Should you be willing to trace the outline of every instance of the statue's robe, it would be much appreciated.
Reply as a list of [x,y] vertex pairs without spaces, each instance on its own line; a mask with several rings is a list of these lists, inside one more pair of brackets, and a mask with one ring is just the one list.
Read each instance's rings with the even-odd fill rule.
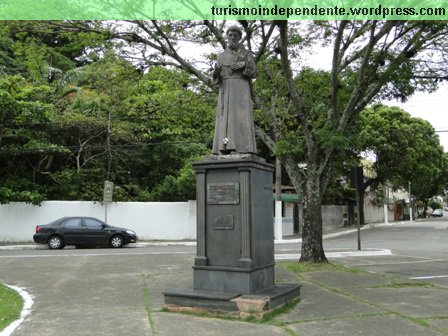
[[[213,81],[220,85],[216,115],[216,121],[213,148],[213,154],[228,154],[233,152],[242,153],[257,153],[252,111],[251,84],[251,79],[257,77],[257,71],[255,61],[251,53],[241,47],[237,50],[232,50],[228,48],[218,56],[217,64],[213,76]],[[244,68],[237,70],[232,70],[230,66],[236,62],[245,62]]]

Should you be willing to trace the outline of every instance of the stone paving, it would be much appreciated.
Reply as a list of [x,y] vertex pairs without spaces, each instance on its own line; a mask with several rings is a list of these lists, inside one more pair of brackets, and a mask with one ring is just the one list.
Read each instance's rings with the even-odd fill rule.
[[166,336],[229,335],[262,336],[283,335],[287,336],[358,335],[380,336],[395,335],[423,336],[448,335],[448,287],[387,275],[362,271],[344,271],[342,267],[325,268],[321,271],[310,271],[296,274],[286,269],[282,262],[276,267],[276,278],[278,282],[297,282],[303,285],[300,302],[291,309],[269,320],[254,322],[167,312],[163,311],[163,291],[171,288],[192,286],[192,256],[187,254],[175,255],[161,254],[157,255],[110,256],[104,255],[89,256],[84,255],[25,258],[0,258],[0,281],[5,283],[23,288],[34,296],[34,304],[31,314],[12,336],[100,336],[131,335],[138,336],[155,335]]

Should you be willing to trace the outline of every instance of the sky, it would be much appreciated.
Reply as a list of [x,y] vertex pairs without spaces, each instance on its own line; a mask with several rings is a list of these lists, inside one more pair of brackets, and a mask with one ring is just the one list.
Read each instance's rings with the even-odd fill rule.
[[[398,106],[413,116],[426,120],[431,123],[439,137],[441,145],[444,147],[444,151],[448,153],[448,83],[443,85],[435,92],[430,94],[421,92],[417,92],[405,103],[386,101],[382,103],[391,106]],[[307,65],[317,69],[330,70],[331,64],[332,50],[328,47],[320,47],[316,46],[314,50],[308,56],[301,60],[302,65]],[[205,54],[210,52],[210,47],[205,45],[199,51],[195,45],[195,49],[192,49],[188,52],[193,52],[192,56],[204,53]],[[216,52],[220,50],[213,50]]]
[[430,94],[421,92],[417,93],[409,99],[409,101],[403,104],[388,102],[387,105],[395,105],[400,107],[414,117],[417,117],[429,121],[435,129],[440,138],[440,142],[446,153],[448,150],[448,115],[447,111],[448,107],[448,84],[445,84],[440,87],[438,91]]
[[[444,151],[448,153],[448,115],[447,111],[448,107],[448,84],[444,84],[435,92],[430,94],[421,92],[417,92],[405,103],[386,101],[382,103],[391,106],[397,106],[409,113],[413,117],[417,117],[426,120],[431,123],[439,137],[441,145],[444,147]],[[326,70],[331,70],[331,59],[332,51],[327,48],[317,48],[314,53],[305,63],[310,66]]]

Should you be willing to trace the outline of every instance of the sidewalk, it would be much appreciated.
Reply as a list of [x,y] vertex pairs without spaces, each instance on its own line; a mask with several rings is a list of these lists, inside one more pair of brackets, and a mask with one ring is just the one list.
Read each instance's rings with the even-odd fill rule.
[[[303,285],[301,292],[301,300],[291,309],[264,321],[253,322],[187,314],[163,312],[163,291],[174,286],[192,286],[191,257],[161,255],[152,259],[147,257],[117,258],[118,265],[108,264],[109,257],[82,258],[76,257],[64,259],[65,265],[58,265],[59,274],[52,274],[50,281],[42,282],[47,276],[39,269],[30,270],[33,264],[46,265],[51,269],[52,258],[35,259],[28,266],[27,274],[33,278],[26,280],[16,280],[35,296],[35,302],[32,313],[12,336],[57,336],[61,334],[68,336],[119,336],[123,335],[142,336],[229,336],[265,336],[280,335],[284,336],[301,335],[314,336],[337,335],[344,336],[361,335],[376,336],[403,335],[416,336],[448,335],[448,288],[431,285],[396,277],[351,270],[344,270],[341,266],[325,267],[321,270],[293,273],[281,262],[276,269],[276,282],[297,282]],[[2,280],[11,282],[24,276],[23,271],[10,272]],[[0,261],[0,270],[7,271],[12,269],[12,263],[5,265]]]
[[[415,336],[448,335],[448,288],[408,280],[408,279],[364,272],[331,271],[307,272],[299,275],[299,282],[303,284],[301,302],[289,312],[278,317],[279,320],[284,322],[286,328],[298,335],[316,336],[329,335],[367,335],[371,336],[404,335]],[[292,276],[283,272],[282,275],[289,278]]]
[[298,279],[290,273],[283,270],[278,272],[279,280],[298,281],[303,285],[301,300],[293,309],[262,324],[254,324],[220,319],[170,313],[154,313],[154,335],[172,336],[177,335],[189,336],[200,335],[210,335],[223,336],[232,335],[243,336],[250,335],[265,336],[280,335],[289,336],[293,335],[320,336],[331,335],[348,336],[357,335],[380,336],[423,336],[448,335],[448,288],[436,288],[408,282],[404,279],[393,278],[379,274],[357,273],[338,271],[308,272],[300,275]]
[[[386,336],[417,336],[448,335],[448,287],[426,283],[396,276],[365,272],[360,269],[346,269],[338,265],[340,259],[327,256],[335,266],[307,267],[303,272],[293,271],[300,267],[296,261],[276,263],[276,283],[298,283],[302,285],[300,302],[290,309],[263,321],[247,321],[165,312],[162,291],[177,287],[190,287],[192,283],[192,257],[187,254],[171,255],[167,253],[155,255],[102,255],[92,256],[78,255],[24,259],[15,259],[14,255],[0,259],[0,281],[24,288],[35,298],[31,314],[12,336],[106,336],[130,335],[135,336],[273,336],[300,336],[351,335]],[[387,262],[387,256],[380,256],[381,260]]]

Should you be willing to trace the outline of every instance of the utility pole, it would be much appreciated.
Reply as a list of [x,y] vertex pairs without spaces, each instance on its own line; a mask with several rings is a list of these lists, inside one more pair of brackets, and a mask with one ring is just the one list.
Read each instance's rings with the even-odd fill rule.
[[[113,190],[113,185],[114,184],[109,181],[111,166],[112,158],[111,146],[110,142],[111,128],[111,113],[110,108],[108,113],[107,128],[106,148],[108,152],[108,164],[106,181],[105,182],[104,193],[106,196],[106,188],[112,188]],[[104,195],[105,215],[105,223],[107,223],[107,219],[108,205],[109,202],[112,202],[112,196],[110,196],[110,200],[105,198],[109,198],[105,196]]]
[[359,171],[360,170],[356,169],[356,187],[355,191],[357,215],[357,237],[358,249],[360,252],[361,248],[361,225],[360,206],[360,196],[359,187],[360,189],[359,182],[359,175],[358,177]]
[[111,166],[113,157],[111,147],[111,133],[112,135],[111,126],[111,115],[113,103],[113,84],[110,87],[109,97],[110,105],[108,111],[107,125],[107,129],[106,148],[108,156],[108,163],[104,190],[105,220],[107,224],[108,214],[108,203],[112,202],[113,189],[114,187],[113,183],[109,181],[110,177]]
[[361,250],[361,211],[360,189],[363,188],[363,168],[361,167],[356,166],[352,168],[351,176],[352,174],[352,184],[355,190],[355,195],[357,214],[357,236],[358,250]]
[[106,144],[108,155],[108,162],[107,175],[106,180],[109,180],[111,167],[112,157],[111,145],[110,141],[111,131],[111,113],[110,108],[108,113],[107,128],[107,135]]
[[280,241],[283,237],[282,236],[282,212],[281,189],[281,163],[279,159],[280,158],[276,158],[276,183],[275,190],[276,188],[275,207],[275,218],[274,231],[275,239]]
[[384,224],[388,224],[388,187],[386,182],[384,185]]
[[411,184],[410,180],[408,183],[409,189],[409,201],[410,217],[410,221],[411,223],[413,222],[413,218],[412,201]]

